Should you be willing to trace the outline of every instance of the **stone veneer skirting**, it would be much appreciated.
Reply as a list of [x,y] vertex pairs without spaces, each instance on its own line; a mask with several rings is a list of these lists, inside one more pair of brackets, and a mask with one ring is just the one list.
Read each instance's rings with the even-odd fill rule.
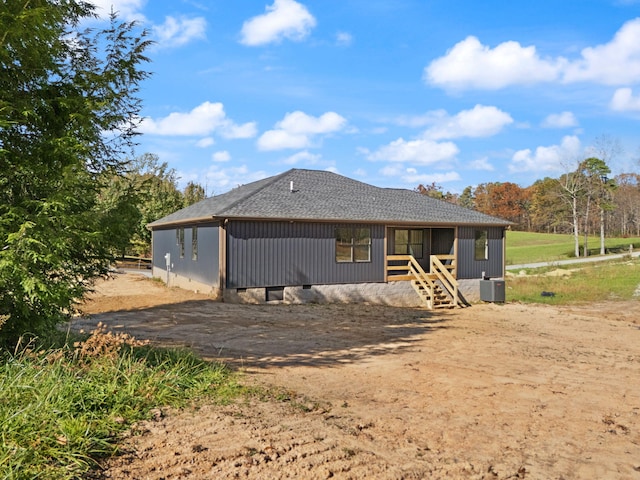
[[[296,304],[301,303],[361,303],[385,305],[403,307],[419,307],[424,306],[420,298],[412,287],[409,281],[400,282],[349,284],[297,286],[285,287],[277,292],[264,288],[229,289],[225,291],[222,300],[231,303],[238,303],[259,304],[268,302],[268,296],[281,297],[281,299],[271,301]],[[168,285],[207,294],[220,299],[220,289],[170,272],[168,280]],[[459,290],[468,302],[477,302],[480,298],[480,288],[479,279],[459,280]],[[167,271],[154,266],[152,276],[167,282]]]

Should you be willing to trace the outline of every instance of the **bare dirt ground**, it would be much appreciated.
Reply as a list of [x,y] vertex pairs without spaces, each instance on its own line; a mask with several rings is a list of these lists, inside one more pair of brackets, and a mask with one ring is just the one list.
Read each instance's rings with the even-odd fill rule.
[[88,330],[99,321],[157,343],[193,347],[205,357],[223,361],[242,372],[243,383],[277,387],[282,393],[280,401],[258,399],[228,406],[209,406],[181,411],[169,410],[138,427],[140,434],[127,438],[124,454],[105,464],[104,479],[197,479],[220,478],[271,479],[432,479],[640,479],[640,301],[603,303],[561,308],[515,304],[479,304],[463,310],[440,311],[360,305],[236,305],[213,302],[201,295],[166,287],[135,275],[121,275],[102,283],[84,309],[91,316],[74,321],[74,327]]

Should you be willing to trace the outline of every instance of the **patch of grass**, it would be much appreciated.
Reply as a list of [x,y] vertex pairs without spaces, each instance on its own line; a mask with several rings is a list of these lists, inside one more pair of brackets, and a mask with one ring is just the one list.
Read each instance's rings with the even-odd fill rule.
[[130,337],[110,334],[99,328],[87,339],[72,346],[42,350],[26,348],[19,352],[0,356],[0,479],[65,479],[80,478],[103,458],[117,453],[120,437],[136,421],[150,418],[150,411],[155,407],[173,406],[178,407],[203,400],[225,402],[238,395],[241,389],[226,367],[205,362],[188,351],[156,349],[141,345]]
[[[507,231],[506,252],[506,265],[511,265],[538,262],[549,262],[571,258],[574,258],[574,240],[572,235],[560,234],[551,234],[511,231]],[[640,248],[640,237],[627,238],[616,237],[605,239],[605,248],[608,253],[628,253],[629,245],[633,245],[634,250]],[[600,238],[595,236],[589,237],[590,254],[595,255],[599,253]]]
[[[640,262],[636,260],[628,260],[621,262],[610,262],[589,264],[576,269],[575,265],[565,266],[568,276],[554,275],[549,275],[550,270],[561,270],[557,267],[551,268],[529,270],[527,276],[519,276],[509,277],[506,283],[508,301],[516,301],[528,303],[563,304],[610,300],[629,300],[635,298],[636,292],[640,284]],[[542,296],[542,292],[553,292],[554,296]]]

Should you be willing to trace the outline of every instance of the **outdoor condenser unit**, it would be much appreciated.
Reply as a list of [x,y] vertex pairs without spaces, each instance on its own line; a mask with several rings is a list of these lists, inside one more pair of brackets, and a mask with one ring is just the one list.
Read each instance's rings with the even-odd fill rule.
[[482,301],[489,302],[505,302],[505,280],[482,279],[480,282],[480,297]]

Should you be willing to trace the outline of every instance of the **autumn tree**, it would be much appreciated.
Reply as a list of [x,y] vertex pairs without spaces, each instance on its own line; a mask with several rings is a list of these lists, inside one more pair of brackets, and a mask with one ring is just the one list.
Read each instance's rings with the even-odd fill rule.
[[525,227],[527,223],[526,218],[528,214],[529,198],[529,193],[518,185],[510,182],[493,182],[491,183],[484,183],[477,186],[474,193],[475,202],[475,206],[478,211],[491,215],[506,219],[514,223],[521,229]]
[[544,179],[538,180],[529,188],[530,203],[529,212],[531,220],[531,227],[533,231],[551,233],[556,233],[562,230],[568,215],[567,205],[562,200],[562,195],[558,180],[550,177],[545,177]]
[[123,153],[132,149],[140,105],[137,95],[139,83],[148,75],[139,68],[146,59],[143,53],[148,45],[144,33],[134,34],[135,25],[120,22],[112,15],[109,27],[99,32],[79,31],[80,21],[94,16],[93,4],[72,0],[5,0],[0,5],[0,322],[0,343],[8,345],[24,334],[45,334],[70,315],[94,278],[106,272],[110,261],[111,239],[103,224],[105,217],[96,213],[98,178],[106,169],[121,170]]

